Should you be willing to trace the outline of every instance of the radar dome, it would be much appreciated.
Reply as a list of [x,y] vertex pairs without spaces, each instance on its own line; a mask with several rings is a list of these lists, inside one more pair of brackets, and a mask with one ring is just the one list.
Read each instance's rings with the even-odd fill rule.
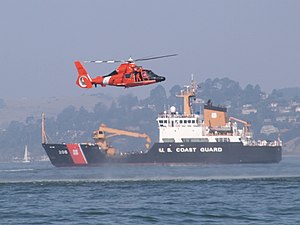
[[176,107],[175,106],[171,106],[170,109],[171,114],[172,113],[176,113]]

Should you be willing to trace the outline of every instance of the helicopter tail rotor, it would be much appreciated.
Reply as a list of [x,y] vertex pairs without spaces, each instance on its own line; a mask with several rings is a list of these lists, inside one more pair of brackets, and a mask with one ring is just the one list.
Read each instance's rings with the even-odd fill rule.
[[84,88],[92,88],[92,80],[91,78],[84,67],[83,66],[79,61],[75,61],[75,65],[78,72],[78,77],[76,81],[76,83],[79,87]]

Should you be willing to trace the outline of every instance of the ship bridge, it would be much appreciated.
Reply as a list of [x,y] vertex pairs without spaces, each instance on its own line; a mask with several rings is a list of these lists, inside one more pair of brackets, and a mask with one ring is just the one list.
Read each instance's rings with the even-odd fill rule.
[[200,115],[189,115],[187,116],[179,114],[176,111],[176,109],[173,105],[168,112],[165,111],[164,113],[159,115],[157,119],[158,125],[160,127],[197,127],[202,126],[202,122],[200,118]]

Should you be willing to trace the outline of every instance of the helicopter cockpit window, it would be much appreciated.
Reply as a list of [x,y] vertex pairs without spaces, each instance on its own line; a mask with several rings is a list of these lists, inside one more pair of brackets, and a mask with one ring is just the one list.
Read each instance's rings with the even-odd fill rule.
[[150,70],[146,70],[149,77],[149,78],[156,77],[158,76]]
[[119,73],[115,70],[113,71],[109,74],[106,76],[112,76],[117,74]]

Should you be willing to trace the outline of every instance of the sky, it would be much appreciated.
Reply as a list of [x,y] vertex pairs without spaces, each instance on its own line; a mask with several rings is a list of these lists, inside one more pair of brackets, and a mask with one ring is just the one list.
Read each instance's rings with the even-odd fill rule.
[[[138,64],[160,75],[166,76],[167,80],[161,84],[168,90],[175,84],[184,85],[189,83],[192,73],[197,83],[210,79],[227,77],[238,82],[244,88],[247,84],[260,85],[263,91],[270,92],[274,89],[300,86],[300,1],[294,0],[206,0],[188,0],[184,1],[160,0],[143,1],[137,0],[80,0],[25,0],[2,0],[0,11],[0,52],[1,78],[0,99],[11,98],[43,96],[42,97],[76,96],[84,94],[107,93],[119,94],[132,93],[141,96],[153,89],[155,85],[125,89],[115,87],[97,88],[92,90],[82,89],[76,86],[77,72],[74,65],[75,60],[115,60],[156,56],[175,53],[179,56],[143,62]],[[85,66],[91,76],[108,74],[116,68],[119,64],[86,64]]]

